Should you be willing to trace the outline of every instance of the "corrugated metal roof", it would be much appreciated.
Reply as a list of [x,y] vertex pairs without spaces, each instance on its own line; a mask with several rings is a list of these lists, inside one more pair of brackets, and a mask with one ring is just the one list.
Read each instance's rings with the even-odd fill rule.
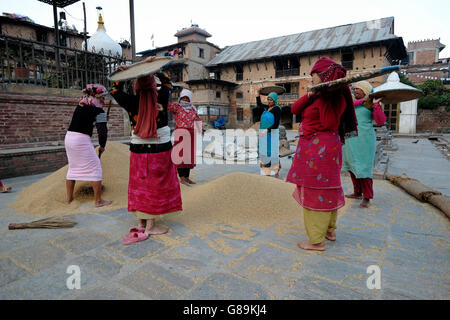
[[334,49],[398,38],[392,32],[394,21],[394,16],[377,20],[369,21],[346,25],[311,31],[263,40],[250,42],[226,47],[223,51],[214,57],[206,66],[211,67],[223,64],[237,62],[249,61],[278,56],[297,54]]

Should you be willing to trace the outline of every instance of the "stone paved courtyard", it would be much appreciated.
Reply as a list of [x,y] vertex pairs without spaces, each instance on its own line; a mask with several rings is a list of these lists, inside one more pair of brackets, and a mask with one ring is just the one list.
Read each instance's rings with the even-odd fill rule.
[[[7,206],[17,199],[19,191],[48,174],[7,179],[8,185],[14,186],[14,192],[0,195],[0,299],[404,299],[450,299],[450,263],[449,222],[447,217],[431,205],[422,203],[386,181],[374,180],[375,199],[370,209],[361,210],[357,201],[349,201],[338,218],[337,243],[327,242],[327,252],[321,253],[300,251],[295,242],[306,238],[305,230],[295,224],[279,224],[267,229],[251,228],[252,236],[248,239],[224,226],[203,236],[177,222],[176,217],[166,220],[166,224],[171,227],[170,233],[163,236],[154,236],[143,242],[129,246],[121,245],[122,238],[129,228],[135,226],[135,218],[125,209],[74,215],[78,225],[72,229],[48,230],[7,230],[8,223],[30,221],[34,218],[16,212]],[[200,165],[194,170],[196,182],[203,183],[232,172],[240,171],[258,174],[258,166],[241,165],[215,166]],[[66,285],[67,269],[72,264],[81,268],[81,290],[69,290]],[[368,290],[366,283],[368,277],[367,268],[375,264],[381,268],[381,290]],[[233,249],[226,252],[217,251],[210,240],[225,241]],[[346,193],[351,191],[351,180],[343,176],[343,185]],[[286,176],[290,161],[284,158],[282,176]]]

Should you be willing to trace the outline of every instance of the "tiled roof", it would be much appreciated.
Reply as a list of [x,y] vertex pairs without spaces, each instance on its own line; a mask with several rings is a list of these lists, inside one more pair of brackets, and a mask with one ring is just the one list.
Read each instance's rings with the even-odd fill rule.
[[340,48],[389,40],[399,40],[403,46],[403,39],[398,37],[393,34],[394,22],[394,17],[381,18],[382,19],[351,24],[294,34],[263,40],[234,45],[224,48],[222,52],[215,56],[206,66],[211,67],[223,64],[247,61],[251,61],[279,56],[325,51]]

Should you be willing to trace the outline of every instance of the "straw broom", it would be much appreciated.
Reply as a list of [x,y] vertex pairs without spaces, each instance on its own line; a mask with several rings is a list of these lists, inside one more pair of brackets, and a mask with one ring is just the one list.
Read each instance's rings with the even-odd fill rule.
[[25,229],[49,229],[66,228],[70,228],[74,227],[77,223],[70,218],[66,217],[51,217],[43,219],[27,223],[12,223],[8,225],[8,230]]

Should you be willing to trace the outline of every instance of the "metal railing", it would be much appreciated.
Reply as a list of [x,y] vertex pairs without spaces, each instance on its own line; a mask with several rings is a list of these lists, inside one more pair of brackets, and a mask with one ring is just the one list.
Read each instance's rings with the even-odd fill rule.
[[73,89],[79,89],[84,88],[87,83],[100,83],[106,86],[110,86],[111,84],[107,77],[118,65],[130,61],[118,56],[114,57],[105,55],[101,53],[89,52],[81,50],[18,38],[8,36],[0,35],[0,83],[31,85],[50,88]]
[[279,100],[290,100],[297,99],[299,98],[299,94],[297,93],[284,93],[286,94],[282,94],[278,96]]
[[300,69],[298,68],[294,68],[292,69],[276,70],[276,72],[275,77],[278,78],[292,76],[296,76],[300,75]]

